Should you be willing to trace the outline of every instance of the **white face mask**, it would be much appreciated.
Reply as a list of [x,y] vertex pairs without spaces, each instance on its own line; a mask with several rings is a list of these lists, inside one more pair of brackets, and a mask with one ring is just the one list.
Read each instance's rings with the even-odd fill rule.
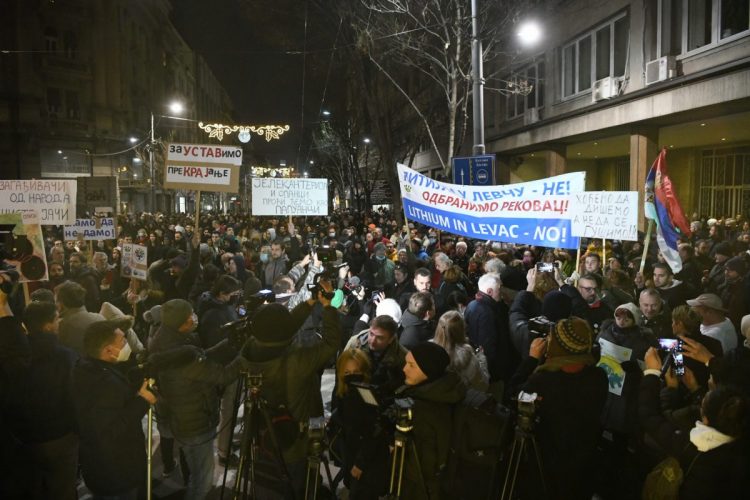
[[125,346],[121,349],[119,353],[117,358],[117,362],[124,362],[128,360],[132,352],[129,343],[126,342]]

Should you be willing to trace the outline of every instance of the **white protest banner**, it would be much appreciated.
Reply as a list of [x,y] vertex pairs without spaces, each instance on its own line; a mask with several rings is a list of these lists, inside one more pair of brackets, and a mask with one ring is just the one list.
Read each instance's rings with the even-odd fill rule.
[[0,214],[0,237],[4,238],[6,242],[5,250],[8,255],[4,261],[15,267],[19,274],[19,282],[42,281],[48,281],[48,275],[45,250],[42,231],[37,214],[33,211],[26,211],[22,213],[14,213]]
[[235,193],[239,191],[239,167],[228,165],[207,166],[185,162],[181,163],[166,162],[165,169],[164,187],[171,189],[183,189],[207,191],[215,191]]
[[252,215],[282,215],[303,216],[328,215],[328,179],[267,178],[252,178]]
[[0,213],[12,213],[30,211],[36,211],[41,225],[68,225],[73,224],[76,218],[77,180],[67,180],[47,179],[45,180],[0,180]]
[[619,191],[613,192],[588,192],[574,193],[571,198],[570,214],[572,221],[571,226],[573,236],[591,238],[601,238],[632,241],[638,241],[638,192]]
[[101,218],[98,225],[96,219],[76,219],[75,224],[71,226],[64,226],[64,240],[93,240],[97,241],[104,240],[112,240],[116,239],[116,226],[113,218]]
[[147,278],[148,267],[147,262],[147,247],[141,245],[125,243],[122,248],[121,263],[121,276],[129,278],[133,278],[145,281]]
[[571,193],[585,190],[585,172],[575,172],[530,182],[509,185],[471,186],[450,184],[436,181],[398,163],[398,176],[406,215],[410,219],[442,230],[472,238],[557,248],[577,248],[580,240],[571,234],[569,209]]
[[185,144],[169,143],[167,149],[167,162],[174,162],[182,164],[186,162],[201,164],[217,164],[242,166],[242,148],[235,146],[209,145],[207,144]]

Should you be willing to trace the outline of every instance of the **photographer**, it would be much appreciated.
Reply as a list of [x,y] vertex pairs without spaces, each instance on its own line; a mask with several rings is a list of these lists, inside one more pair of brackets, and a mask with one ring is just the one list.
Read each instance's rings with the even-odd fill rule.
[[440,346],[430,341],[415,345],[406,356],[406,363],[403,369],[406,384],[396,391],[396,398],[409,398],[413,399],[412,420],[413,427],[410,438],[414,445],[412,449],[407,449],[402,486],[402,498],[435,500],[441,498],[440,477],[448,459],[450,443],[452,407],[463,400],[466,390],[456,372],[446,370],[451,362],[448,353]]
[[[187,499],[203,499],[211,488],[214,470],[213,443],[219,418],[220,405],[218,388],[227,385],[237,378],[241,370],[247,366],[246,360],[238,355],[229,365],[224,366],[208,357],[202,356],[186,365],[161,371],[156,379],[165,403],[158,408],[159,417],[168,422],[172,435],[182,446],[190,472],[190,476],[186,495]],[[195,332],[198,321],[189,302],[181,299],[174,299],[164,303],[161,308],[161,325],[150,344],[151,354],[167,352],[189,345],[200,347],[200,342]],[[219,350],[227,344],[221,343],[212,348]]]
[[280,442],[288,445],[281,451],[290,475],[295,498],[303,498],[308,440],[305,430],[310,418],[323,415],[323,404],[320,389],[320,372],[329,360],[334,356],[339,345],[341,332],[337,310],[331,307],[328,296],[332,290],[324,290],[318,293],[317,301],[323,306],[323,324],[321,341],[312,345],[302,346],[292,343],[295,334],[310,314],[316,301],[310,298],[290,311],[280,304],[274,303],[262,306],[254,316],[250,330],[251,336],[243,350],[249,362],[248,372],[252,374],[263,374],[262,394],[271,409],[286,406],[298,427],[289,435],[276,435]]
[[525,393],[537,395],[535,406],[539,421],[535,432],[540,447],[543,471],[548,497],[556,499],[588,499],[592,498],[597,443],[601,433],[600,419],[607,395],[608,385],[606,373],[596,366],[592,355],[593,333],[588,321],[575,317],[556,322],[548,337],[535,339],[531,345],[529,356],[541,362],[521,388]]

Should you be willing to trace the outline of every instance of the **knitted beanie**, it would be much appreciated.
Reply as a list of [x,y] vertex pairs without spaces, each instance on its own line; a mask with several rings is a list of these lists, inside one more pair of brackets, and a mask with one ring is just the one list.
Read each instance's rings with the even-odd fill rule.
[[570,297],[564,293],[559,291],[549,291],[544,297],[542,305],[542,314],[551,321],[555,322],[570,317],[572,309],[572,301]]
[[562,320],[557,323],[548,340],[548,346],[547,357],[550,358],[560,356],[565,356],[583,354],[591,352],[593,341],[593,337],[591,328],[587,321],[577,317],[570,317],[572,318]]
[[421,370],[427,377],[429,381],[433,381],[441,377],[445,372],[450,362],[450,358],[447,352],[439,345],[432,342],[424,342],[413,347],[410,352],[414,358],[416,363]]
[[164,303],[161,308],[161,319],[163,325],[173,329],[177,329],[184,324],[194,311],[191,305],[188,301],[181,299],[174,299]]
[[293,328],[291,313],[285,306],[279,303],[272,303],[261,306],[252,318],[252,335],[260,342],[271,344],[286,344],[290,342],[296,332]]

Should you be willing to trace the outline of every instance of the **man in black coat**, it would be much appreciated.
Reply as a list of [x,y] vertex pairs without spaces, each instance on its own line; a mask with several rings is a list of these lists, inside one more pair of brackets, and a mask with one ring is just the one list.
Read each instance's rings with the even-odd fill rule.
[[156,403],[156,397],[149,391],[145,379],[139,387],[134,387],[116,365],[129,359],[130,350],[123,331],[118,328],[119,323],[112,321],[99,321],[88,326],[84,339],[84,350],[86,357],[79,362],[74,369],[72,383],[75,407],[80,437],[80,463],[85,484],[95,495],[110,496],[136,500],[139,488],[144,486],[146,475],[146,463],[145,438],[141,422],[148,409],[148,405]]
[[434,326],[431,320],[435,315],[435,302],[431,292],[419,292],[412,295],[409,301],[409,306],[402,316],[401,319],[402,332],[400,338],[400,342],[403,347],[408,350],[420,343],[425,342],[433,338],[434,334]]
[[514,372],[517,358],[510,342],[508,308],[502,301],[500,290],[502,284],[498,273],[487,273],[481,277],[478,284],[479,288],[475,299],[468,305],[464,315],[468,327],[467,332],[469,340],[473,346],[482,348],[487,359],[491,382],[502,380],[507,381]]

